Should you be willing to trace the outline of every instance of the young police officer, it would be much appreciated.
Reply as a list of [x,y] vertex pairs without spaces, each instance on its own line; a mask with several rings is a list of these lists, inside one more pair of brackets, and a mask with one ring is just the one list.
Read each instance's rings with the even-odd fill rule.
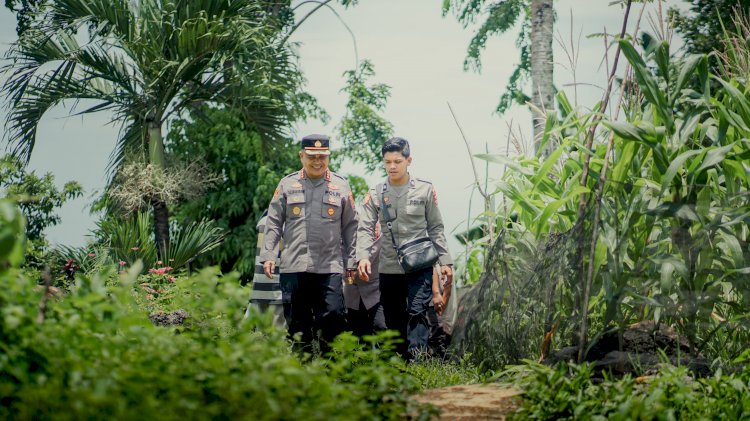
[[327,351],[327,345],[338,334],[344,330],[344,303],[342,291],[342,272],[348,277],[355,275],[355,243],[358,220],[349,184],[345,179],[329,170],[329,137],[322,135],[310,135],[302,139],[302,149],[299,154],[303,168],[299,171],[288,175],[281,180],[269,205],[264,244],[261,258],[266,276],[272,278],[280,238],[283,242],[280,263],[280,284],[285,299],[284,310],[290,336],[300,333],[303,351],[310,352],[314,335],[320,330],[322,334],[321,351]]
[[[447,246],[442,218],[438,209],[435,189],[429,181],[411,177],[407,170],[412,161],[408,141],[397,137],[386,141],[381,151],[388,178],[371,190],[365,198],[360,216],[361,220],[357,233],[357,255],[359,275],[365,278],[372,273],[371,258],[368,252],[374,240],[374,226],[379,219],[383,233],[379,268],[381,297],[387,328],[399,330],[406,341],[406,349],[402,346],[399,351],[407,358],[413,358],[417,352],[426,350],[430,331],[427,313],[433,299],[432,290],[433,270],[431,266],[407,274],[399,263],[393,241],[399,246],[428,236],[437,251],[442,276],[452,279],[452,262]],[[391,219],[389,227],[382,210],[383,206],[388,207]]]

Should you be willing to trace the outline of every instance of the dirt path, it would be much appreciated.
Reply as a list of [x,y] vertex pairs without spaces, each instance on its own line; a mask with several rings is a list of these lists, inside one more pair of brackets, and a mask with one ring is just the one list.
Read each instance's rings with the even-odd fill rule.
[[440,420],[462,421],[479,420],[504,420],[506,415],[518,409],[518,401],[521,391],[508,385],[494,383],[483,385],[484,384],[463,385],[427,390],[415,396],[418,401],[435,405],[441,409]]

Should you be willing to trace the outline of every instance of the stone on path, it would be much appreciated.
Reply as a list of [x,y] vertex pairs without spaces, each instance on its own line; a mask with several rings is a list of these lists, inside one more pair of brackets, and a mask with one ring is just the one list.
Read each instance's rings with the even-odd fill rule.
[[426,390],[415,396],[416,401],[432,404],[442,409],[439,420],[455,420],[459,421],[482,420],[505,420],[507,415],[518,409],[521,391],[511,386],[497,383],[483,384],[460,385]]

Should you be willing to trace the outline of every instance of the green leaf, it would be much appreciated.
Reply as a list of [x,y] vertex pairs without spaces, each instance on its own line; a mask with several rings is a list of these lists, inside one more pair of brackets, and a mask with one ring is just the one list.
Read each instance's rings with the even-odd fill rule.
[[741,92],[730,82],[725,81],[718,77],[714,76],[714,79],[718,81],[723,87],[725,92],[727,93],[733,104],[737,106],[739,114],[745,127],[750,126],[750,103],[745,95]]
[[670,104],[666,100],[657,83],[648,67],[641,57],[632,45],[630,41],[624,39],[619,41],[619,44],[623,53],[631,65],[639,85],[647,101],[653,105],[654,109],[662,119],[669,132],[672,133],[673,123],[673,118]]
[[654,59],[657,64],[658,69],[661,77],[667,82],[667,87],[669,84],[669,66],[670,62],[669,49],[669,45],[667,41],[660,41],[655,50]]
[[701,166],[697,170],[696,172],[700,172],[719,163],[723,161],[727,154],[735,146],[733,142],[732,144],[719,147],[710,148],[702,162]]
[[558,212],[560,207],[582,194],[591,192],[588,188],[578,185],[573,188],[565,197],[554,201],[546,205],[538,219],[536,227],[539,232],[547,232],[549,229],[543,229],[548,227],[549,221],[553,214]]
[[532,170],[519,164],[516,160],[501,155],[485,154],[475,154],[474,156],[479,159],[485,160],[485,161],[504,165],[511,169],[524,175],[531,176],[536,173]]
[[691,77],[693,77],[696,68],[701,61],[705,60],[705,56],[696,54],[694,55],[689,55],[682,63],[679,74],[674,84],[670,93],[669,103],[672,107],[680,96],[681,91],[687,83]]
[[661,191],[662,193],[668,189],[671,185],[672,181],[675,176],[677,172],[690,157],[706,152],[704,150],[698,149],[687,151],[679,155],[673,159],[666,172],[662,177],[661,184]]
[[625,140],[633,140],[649,144],[654,142],[648,131],[632,123],[615,121],[604,121],[603,124],[614,132],[619,137]]
[[540,182],[545,179],[549,179],[548,174],[553,165],[558,161],[560,157],[566,149],[565,144],[557,147],[543,163],[539,169],[536,174],[531,180],[535,184],[531,189],[536,189]]
[[613,169],[611,181],[615,183],[623,183],[629,171],[632,161],[641,145],[636,142],[625,142],[621,149],[623,149]]
[[564,90],[559,90],[556,95],[556,96],[562,115],[565,116],[572,114],[575,111],[567,96]]

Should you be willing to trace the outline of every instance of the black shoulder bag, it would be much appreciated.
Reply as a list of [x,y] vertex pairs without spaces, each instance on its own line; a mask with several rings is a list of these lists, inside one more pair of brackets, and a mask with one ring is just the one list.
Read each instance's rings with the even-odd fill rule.
[[380,195],[381,210],[389,230],[393,246],[396,251],[397,257],[399,263],[406,273],[409,273],[430,267],[437,261],[439,257],[432,241],[429,237],[421,237],[398,246],[395,241],[393,233],[392,221],[396,220],[396,216],[391,217],[390,207],[393,205],[384,202],[385,184]]

